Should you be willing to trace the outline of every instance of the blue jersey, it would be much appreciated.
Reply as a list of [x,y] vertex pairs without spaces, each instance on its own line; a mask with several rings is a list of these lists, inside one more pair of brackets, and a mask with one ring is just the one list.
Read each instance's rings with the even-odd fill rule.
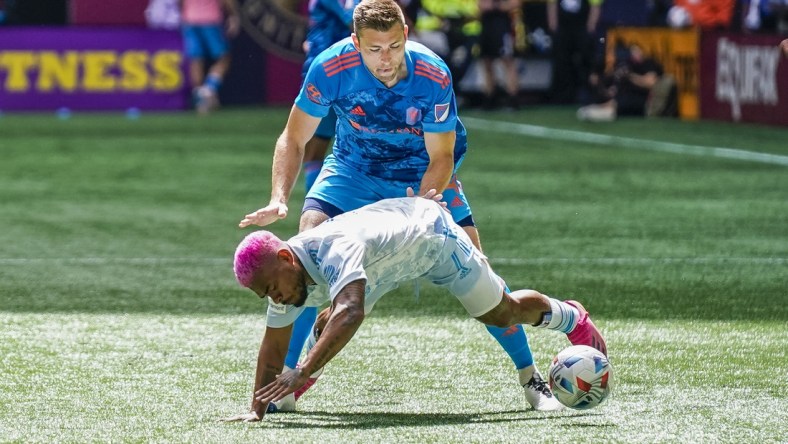
[[389,89],[369,72],[350,38],[346,38],[320,54],[310,68],[295,103],[300,109],[312,116],[322,118],[333,108],[338,118],[333,153],[339,163],[347,165],[362,174],[388,180],[409,181],[420,180],[429,165],[429,157],[425,147],[424,132],[457,132],[454,152],[455,166],[463,158],[467,147],[466,131],[457,115],[456,101],[448,68],[441,58],[419,43],[408,41],[405,47],[405,62],[407,66],[407,76]]
[[302,74],[305,75],[309,67],[316,56],[333,44],[350,35],[350,29],[354,8],[361,0],[310,0],[308,5],[309,15],[309,27],[306,39],[308,48]]

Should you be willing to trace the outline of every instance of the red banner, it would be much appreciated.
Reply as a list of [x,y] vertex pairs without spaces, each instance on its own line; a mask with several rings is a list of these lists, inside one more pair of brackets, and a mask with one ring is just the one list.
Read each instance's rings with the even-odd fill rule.
[[738,35],[719,33],[704,33],[701,38],[700,63],[701,118],[740,122],[760,123],[776,125],[788,125],[788,57],[782,56],[778,47],[782,37],[774,35]]

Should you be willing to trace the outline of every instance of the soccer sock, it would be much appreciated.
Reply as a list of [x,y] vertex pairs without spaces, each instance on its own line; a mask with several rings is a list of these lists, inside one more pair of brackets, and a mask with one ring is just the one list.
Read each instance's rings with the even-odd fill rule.
[[305,177],[305,181],[306,191],[309,191],[316,180],[318,176],[322,166],[323,162],[316,160],[314,161],[309,161],[304,163],[303,166]]
[[524,329],[519,323],[507,328],[503,328],[486,325],[488,331],[498,342],[510,357],[518,370],[533,365],[534,362],[532,353],[528,343]]
[[285,365],[291,368],[295,368],[298,362],[307,337],[310,335],[317,316],[317,307],[306,307],[294,323],[290,342],[287,354],[285,360]]
[[[488,332],[495,338],[510,357],[518,370],[533,365],[534,361],[532,353],[523,327],[519,323],[510,327],[504,328],[486,325]],[[507,284],[505,291],[510,294],[510,291]]]
[[212,91],[217,92],[221,86],[222,80],[220,76],[216,74],[210,73],[206,78],[204,82],[204,86],[209,87]]
[[559,331],[568,334],[574,329],[580,319],[579,311],[574,307],[553,298],[548,298],[550,303],[551,308],[551,312],[545,312],[541,323],[537,327],[546,328]]

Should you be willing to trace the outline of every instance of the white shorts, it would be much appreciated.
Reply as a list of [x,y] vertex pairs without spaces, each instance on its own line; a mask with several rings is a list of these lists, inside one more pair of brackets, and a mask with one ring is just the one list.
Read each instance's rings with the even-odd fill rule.
[[473,245],[465,231],[454,225],[447,234],[443,260],[427,273],[425,277],[437,285],[448,289],[460,302],[472,317],[477,318],[487,313],[497,306],[502,301],[505,283],[490,267],[486,257],[477,249]]

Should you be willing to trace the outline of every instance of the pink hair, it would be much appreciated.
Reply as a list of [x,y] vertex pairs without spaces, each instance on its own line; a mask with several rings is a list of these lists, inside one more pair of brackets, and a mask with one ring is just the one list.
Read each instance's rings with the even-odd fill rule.
[[260,230],[251,233],[244,238],[237,247],[234,258],[234,271],[237,281],[243,286],[249,288],[257,270],[260,269],[267,260],[276,254],[283,244],[282,240],[270,232],[264,230]]

